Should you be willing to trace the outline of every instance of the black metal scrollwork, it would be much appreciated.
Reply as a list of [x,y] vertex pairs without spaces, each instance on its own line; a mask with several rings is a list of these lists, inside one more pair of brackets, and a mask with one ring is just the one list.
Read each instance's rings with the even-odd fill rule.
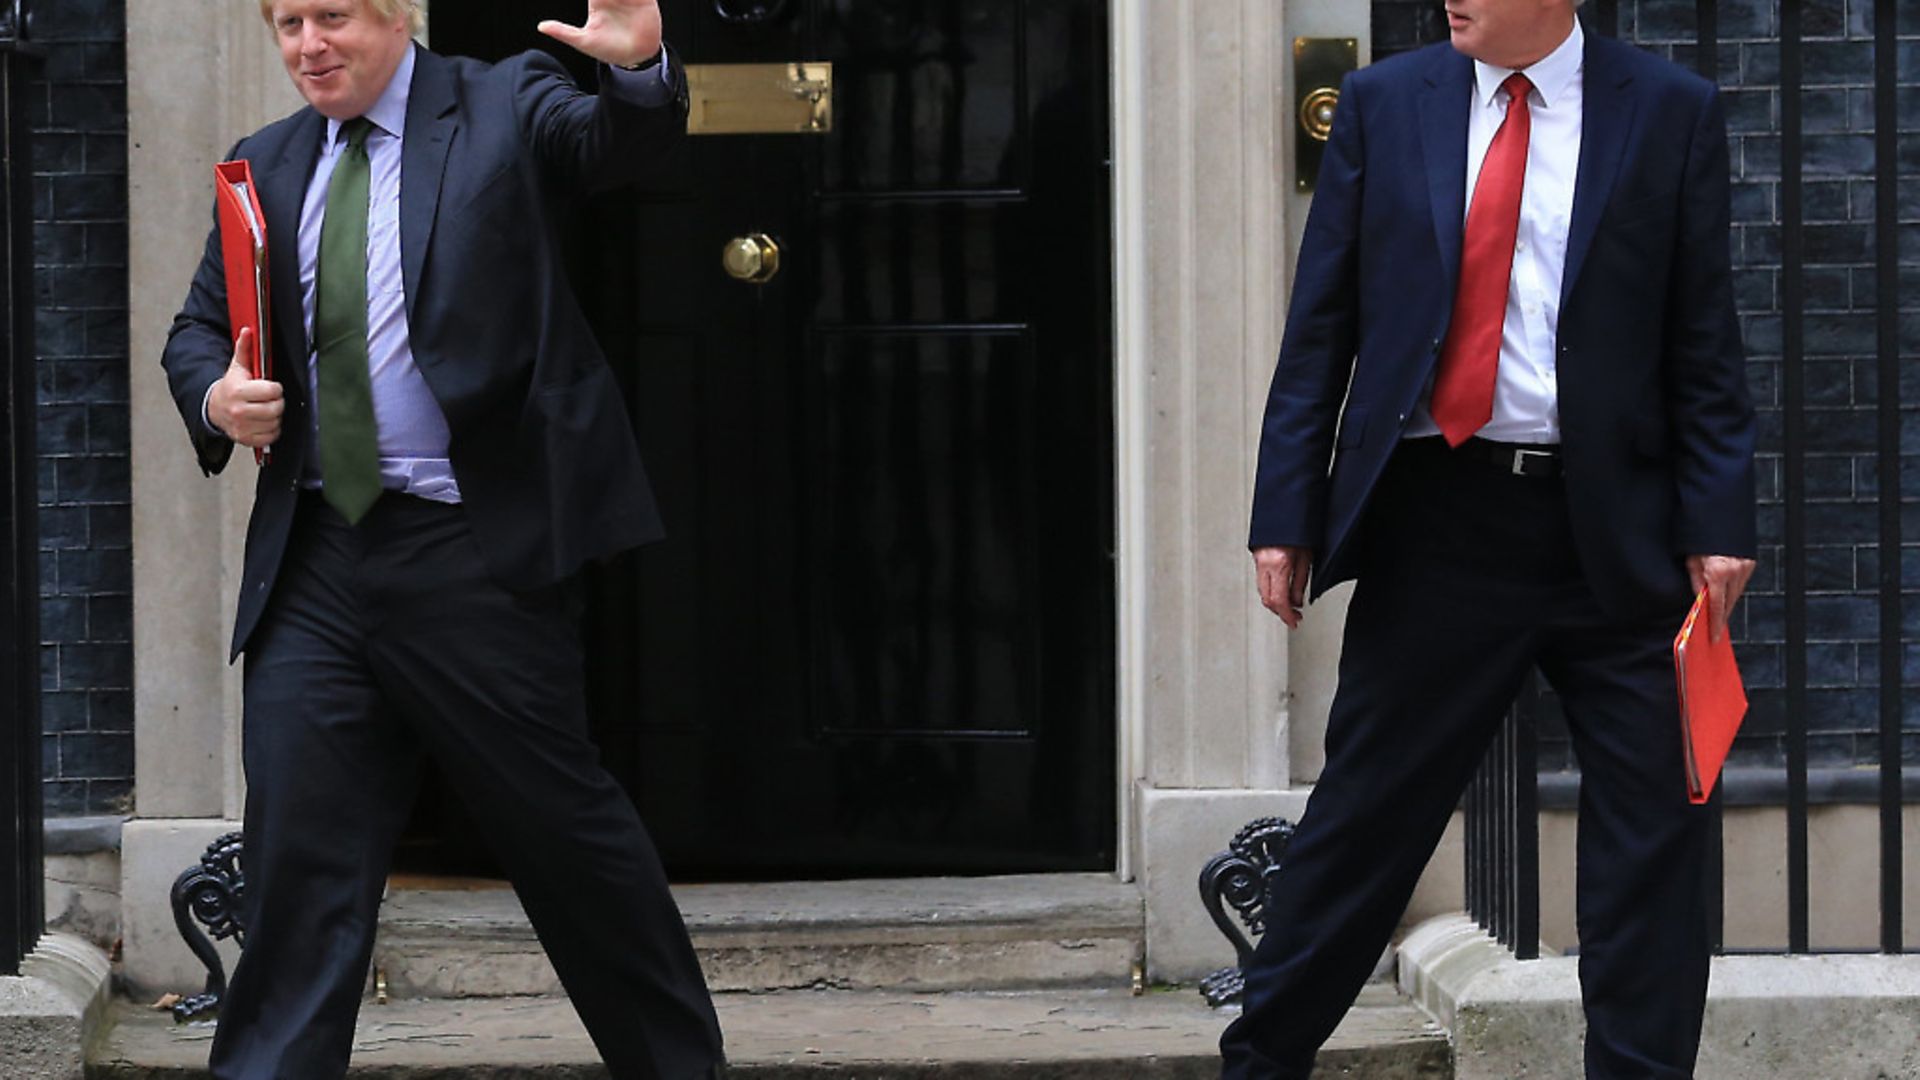
[[241,862],[243,834],[236,832],[224,835],[209,845],[198,864],[184,871],[173,884],[170,897],[176,927],[187,945],[209,972],[204,992],[184,999],[171,1007],[176,1022],[184,1022],[216,1013],[227,986],[224,965],[212,941],[234,939],[244,948],[247,932],[243,920],[244,876]]
[[767,24],[776,21],[785,15],[791,0],[713,0],[713,8],[718,17],[729,24],[750,26]]
[[[1239,999],[1244,989],[1243,967],[1253,958],[1253,940],[1265,931],[1265,909],[1268,879],[1278,870],[1296,828],[1290,821],[1274,817],[1260,817],[1242,827],[1230,843],[1229,849],[1212,857],[1202,870],[1198,881],[1202,900],[1219,931],[1235,946],[1237,965],[1220,969],[1201,979],[1200,991],[1211,1007]],[[1227,912],[1230,907],[1247,929],[1244,934]]]

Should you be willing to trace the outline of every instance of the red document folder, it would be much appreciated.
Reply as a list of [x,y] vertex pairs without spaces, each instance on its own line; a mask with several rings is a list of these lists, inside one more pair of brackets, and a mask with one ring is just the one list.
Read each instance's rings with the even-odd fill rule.
[[1749,705],[1728,634],[1715,643],[1710,636],[1707,591],[1701,591],[1676,637],[1673,648],[1677,680],[1686,777],[1690,802],[1698,804],[1707,802]]
[[[253,354],[247,358],[251,375],[257,379],[272,379],[267,234],[249,162],[244,159],[216,164],[216,198],[231,329],[236,344],[244,327],[254,330]],[[255,452],[256,463],[265,463],[270,451],[258,448]]]

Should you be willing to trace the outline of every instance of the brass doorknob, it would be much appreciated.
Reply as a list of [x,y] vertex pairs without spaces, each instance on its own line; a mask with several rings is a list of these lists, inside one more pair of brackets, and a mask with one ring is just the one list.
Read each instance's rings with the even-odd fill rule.
[[771,237],[763,233],[752,233],[729,240],[723,252],[723,267],[730,276],[741,281],[754,284],[766,283],[776,276],[780,268],[780,247]]
[[1321,143],[1329,140],[1335,111],[1339,101],[1339,91],[1337,87],[1321,86],[1310,91],[1301,102],[1299,113],[1299,125],[1309,137]]

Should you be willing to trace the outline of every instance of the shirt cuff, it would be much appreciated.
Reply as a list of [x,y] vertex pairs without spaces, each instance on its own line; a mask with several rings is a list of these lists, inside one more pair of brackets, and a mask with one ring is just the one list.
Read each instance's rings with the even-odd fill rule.
[[206,392],[203,396],[202,407],[200,415],[204,428],[209,435],[219,438],[227,438],[226,434],[213,423],[210,418],[210,403],[211,395],[219,380],[209,384]]
[[663,44],[659,62],[649,69],[632,71],[606,64],[608,75],[607,87],[623,101],[645,107],[660,107],[674,100],[675,92],[670,71],[671,54]]

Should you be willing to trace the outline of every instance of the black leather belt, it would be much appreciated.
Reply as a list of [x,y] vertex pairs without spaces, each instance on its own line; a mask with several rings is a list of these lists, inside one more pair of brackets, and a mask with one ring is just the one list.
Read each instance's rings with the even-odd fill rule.
[[1564,470],[1559,446],[1551,444],[1525,444],[1507,443],[1471,438],[1453,451],[1476,461],[1482,461],[1511,475],[1532,478],[1551,478],[1560,476]]

